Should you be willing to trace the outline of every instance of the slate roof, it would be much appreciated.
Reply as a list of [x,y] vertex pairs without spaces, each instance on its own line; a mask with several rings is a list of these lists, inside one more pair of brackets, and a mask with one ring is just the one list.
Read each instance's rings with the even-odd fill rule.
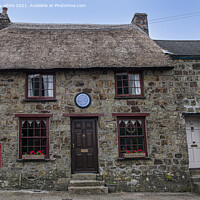
[[193,40],[189,41],[179,40],[154,40],[166,53],[174,55],[185,56],[200,56],[200,40]]
[[111,68],[132,67],[142,68],[143,67],[171,67],[172,65],[170,60],[167,55],[164,54],[161,49],[144,31],[134,24],[120,25],[101,25],[57,24],[38,24],[16,23],[12,23],[6,28],[0,30],[0,69],[41,69],[76,68],[91,68],[98,67],[102,68],[107,67]]

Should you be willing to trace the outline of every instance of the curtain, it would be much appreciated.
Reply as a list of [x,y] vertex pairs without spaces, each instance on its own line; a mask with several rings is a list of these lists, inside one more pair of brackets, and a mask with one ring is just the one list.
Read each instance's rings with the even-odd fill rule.
[[34,93],[33,88],[35,88],[34,83],[35,83],[34,79],[37,78],[39,78],[39,74],[34,74],[36,75],[29,75],[28,78],[28,97],[32,97],[35,96]]
[[140,95],[141,93],[140,78],[139,74],[129,74],[129,79],[130,93],[132,95]]

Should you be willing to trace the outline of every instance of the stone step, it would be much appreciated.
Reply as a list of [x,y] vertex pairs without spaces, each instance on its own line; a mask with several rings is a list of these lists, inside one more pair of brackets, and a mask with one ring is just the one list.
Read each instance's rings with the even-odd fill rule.
[[70,187],[72,186],[68,187],[69,194],[84,195],[89,195],[104,194],[108,194],[108,188],[104,186],[97,186],[81,187]]
[[104,186],[105,184],[105,182],[103,181],[87,180],[70,180],[70,187],[81,187],[86,186],[84,187],[89,186]]
[[99,174],[86,173],[82,173],[78,174],[79,173],[75,174],[72,174],[71,178],[74,180],[96,180],[96,176]]

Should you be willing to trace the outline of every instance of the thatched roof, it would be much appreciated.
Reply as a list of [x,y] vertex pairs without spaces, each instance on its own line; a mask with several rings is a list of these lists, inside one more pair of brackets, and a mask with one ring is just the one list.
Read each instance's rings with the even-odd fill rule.
[[160,47],[144,32],[137,26],[133,24],[127,25],[75,25],[69,24],[65,25],[47,24],[33,24],[11,23],[7,28],[0,30],[0,69],[43,69],[66,68],[82,68],[105,67],[163,67],[172,66],[168,58],[162,51]]

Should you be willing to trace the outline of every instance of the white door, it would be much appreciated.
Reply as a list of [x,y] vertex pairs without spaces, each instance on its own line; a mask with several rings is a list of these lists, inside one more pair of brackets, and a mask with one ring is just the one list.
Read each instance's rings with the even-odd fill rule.
[[189,168],[200,168],[200,118],[190,117],[192,118],[186,118],[186,127],[187,141],[188,145],[189,161]]

